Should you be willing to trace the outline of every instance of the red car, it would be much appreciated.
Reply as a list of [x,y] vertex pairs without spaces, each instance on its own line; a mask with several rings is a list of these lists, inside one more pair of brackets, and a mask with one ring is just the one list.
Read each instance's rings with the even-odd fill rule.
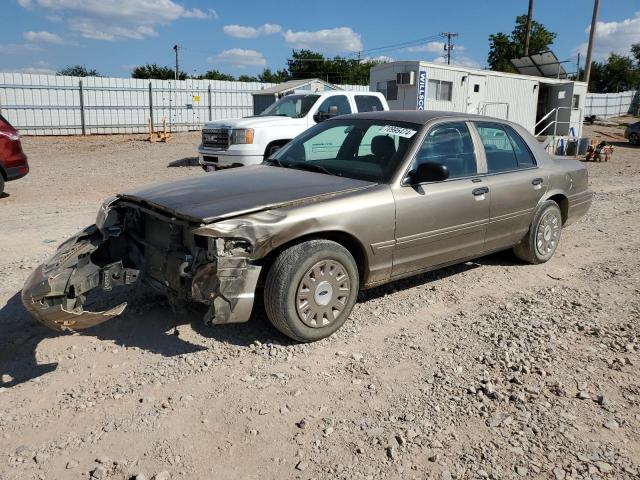
[[4,117],[0,114],[0,196],[3,192],[5,182],[15,180],[24,177],[29,171],[29,167],[27,161],[27,157],[23,152],[20,140],[20,136],[16,129],[12,127]]

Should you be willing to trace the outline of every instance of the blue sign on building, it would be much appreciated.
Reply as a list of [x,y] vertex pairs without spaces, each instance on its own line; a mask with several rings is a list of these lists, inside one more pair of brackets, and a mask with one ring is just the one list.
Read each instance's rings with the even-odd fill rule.
[[418,110],[425,110],[426,93],[427,75],[426,68],[421,65],[419,68],[418,77],[417,101],[416,108]]

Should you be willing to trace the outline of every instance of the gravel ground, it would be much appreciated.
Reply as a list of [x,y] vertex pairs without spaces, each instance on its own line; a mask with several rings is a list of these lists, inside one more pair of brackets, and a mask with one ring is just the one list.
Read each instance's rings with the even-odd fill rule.
[[0,479],[155,479],[182,478],[419,479],[532,478],[571,479],[640,478],[640,149],[618,144],[612,162],[588,164],[596,200],[587,217],[565,231],[556,257],[542,266],[522,265],[506,252],[364,292],[349,321],[334,337],[311,345],[293,344],[272,328],[262,314],[246,325],[204,326],[198,314],[172,314],[165,300],[144,291],[133,292],[130,308],[120,317],[81,334],[56,334],[33,322],[20,304],[19,289],[31,270],[53,252],[58,243],[92,221],[102,199],[118,191],[142,184],[204,173],[192,165],[196,134],[179,134],[168,144],[148,144],[139,136],[23,139],[33,170],[24,180],[9,183],[0,204]]

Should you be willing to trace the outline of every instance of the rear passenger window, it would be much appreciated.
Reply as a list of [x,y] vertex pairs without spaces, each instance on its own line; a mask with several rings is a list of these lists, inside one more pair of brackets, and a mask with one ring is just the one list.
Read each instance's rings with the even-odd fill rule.
[[381,101],[378,97],[370,95],[356,95],[355,100],[358,112],[383,111],[384,109]]
[[477,167],[473,144],[469,131],[465,123],[461,122],[453,122],[434,126],[428,133],[417,155],[416,163],[433,162],[445,165],[448,169],[450,179],[466,177],[477,174]]
[[526,143],[523,139],[515,130],[506,125],[505,129],[513,147],[519,168],[530,168],[536,165],[535,159]]
[[511,140],[502,126],[498,124],[482,123],[476,123],[475,125],[485,149],[488,171],[490,173],[494,173],[515,170],[518,168],[518,164]]

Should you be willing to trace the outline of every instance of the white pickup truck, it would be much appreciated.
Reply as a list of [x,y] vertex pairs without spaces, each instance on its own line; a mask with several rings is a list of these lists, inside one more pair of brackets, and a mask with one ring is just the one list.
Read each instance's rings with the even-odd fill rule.
[[202,133],[202,142],[198,148],[199,162],[205,170],[209,171],[222,167],[245,166],[260,163],[292,139],[310,127],[328,118],[338,115],[360,112],[389,110],[388,105],[382,94],[374,92],[327,91],[314,93],[308,92],[295,92],[280,99],[259,115],[237,119],[209,122],[205,124]]

